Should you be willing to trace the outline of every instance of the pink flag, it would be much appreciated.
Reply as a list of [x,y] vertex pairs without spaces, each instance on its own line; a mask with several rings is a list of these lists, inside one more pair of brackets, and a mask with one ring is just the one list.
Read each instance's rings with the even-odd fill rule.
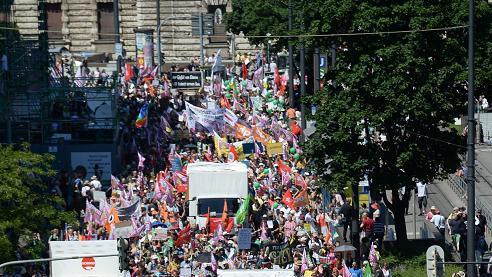
[[156,66],[152,71],[150,74],[152,77],[156,77],[158,70],[159,66]]
[[212,271],[215,272],[217,271],[217,262],[214,256],[213,252],[211,252],[211,259]]
[[306,248],[304,248],[302,257],[301,274],[305,272],[304,271],[308,269],[308,261],[306,252]]
[[373,266],[377,265],[378,261],[377,257],[374,243],[371,243],[371,246],[369,256],[369,260],[372,266],[373,264]]
[[287,186],[289,185],[290,177],[290,175],[286,173],[283,173],[281,174],[282,178],[282,185]]
[[346,264],[345,260],[342,261],[343,266],[342,271],[342,276],[345,277],[352,277],[352,275],[349,270]]
[[267,240],[267,238],[265,224],[266,223],[262,222],[261,230],[261,234],[260,237],[261,241],[263,241]]
[[139,169],[143,169],[144,167],[144,163],[146,159],[145,159],[143,155],[140,154],[140,152],[136,152],[138,153],[138,158],[139,160],[138,165]]

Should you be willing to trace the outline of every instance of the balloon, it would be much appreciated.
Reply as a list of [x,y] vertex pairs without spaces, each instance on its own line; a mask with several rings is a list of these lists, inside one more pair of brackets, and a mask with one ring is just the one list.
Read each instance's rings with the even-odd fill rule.
[[228,84],[225,89],[227,90],[225,91],[229,91],[231,88]]
[[282,106],[285,102],[285,101],[283,97],[281,97],[279,98],[279,102]]
[[227,80],[225,81],[224,82],[224,86],[228,86],[229,85],[229,81]]
[[274,99],[276,100],[273,100],[273,104],[276,105],[278,104],[278,100]]
[[259,189],[260,187],[260,183],[256,182],[255,181],[253,185],[255,189]]
[[263,174],[268,174],[269,173],[269,169],[267,168],[266,167],[263,171]]
[[295,160],[299,160],[300,158],[300,156],[297,152],[295,155],[294,153],[294,158]]
[[296,152],[296,150],[293,146],[291,149],[290,147],[290,152],[291,154],[295,154]]
[[269,92],[268,90],[265,94],[265,97],[268,98],[271,96],[270,90]]
[[228,93],[225,95],[227,99],[231,99],[232,95],[231,97],[231,94]]
[[277,209],[279,205],[280,204],[276,202],[273,204],[273,208],[276,209]]

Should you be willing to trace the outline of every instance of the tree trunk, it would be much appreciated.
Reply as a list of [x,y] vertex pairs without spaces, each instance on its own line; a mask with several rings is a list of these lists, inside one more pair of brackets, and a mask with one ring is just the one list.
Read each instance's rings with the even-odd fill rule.
[[388,208],[393,212],[395,228],[396,237],[398,245],[404,245],[408,241],[407,234],[405,218],[405,211],[406,203],[408,203],[410,194],[409,190],[407,189],[402,200],[399,197],[398,189],[394,189],[390,192],[392,192],[392,196],[391,203],[388,199],[386,193],[383,193],[383,199]]

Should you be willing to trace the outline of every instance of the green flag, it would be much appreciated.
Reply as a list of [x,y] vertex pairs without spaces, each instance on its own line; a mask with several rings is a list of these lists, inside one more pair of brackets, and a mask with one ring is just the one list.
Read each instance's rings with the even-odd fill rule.
[[369,263],[366,263],[365,265],[363,277],[373,277],[371,266]]
[[243,224],[248,215],[249,210],[249,206],[251,197],[249,194],[238,210],[235,216],[236,225],[237,224]]

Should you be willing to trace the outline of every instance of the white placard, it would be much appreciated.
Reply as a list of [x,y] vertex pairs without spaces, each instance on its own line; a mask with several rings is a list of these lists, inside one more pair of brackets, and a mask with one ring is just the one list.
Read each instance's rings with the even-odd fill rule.
[[102,172],[102,180],[110,181],[111,173],[111,152],[71,152],[71,164],[72,170],[79,166],[81,166],[85,168],[87,172],[86,178],[88,179],[92,176],[95,175],[94,171],[94,167],[97,163],[99,166],[99,168]]

